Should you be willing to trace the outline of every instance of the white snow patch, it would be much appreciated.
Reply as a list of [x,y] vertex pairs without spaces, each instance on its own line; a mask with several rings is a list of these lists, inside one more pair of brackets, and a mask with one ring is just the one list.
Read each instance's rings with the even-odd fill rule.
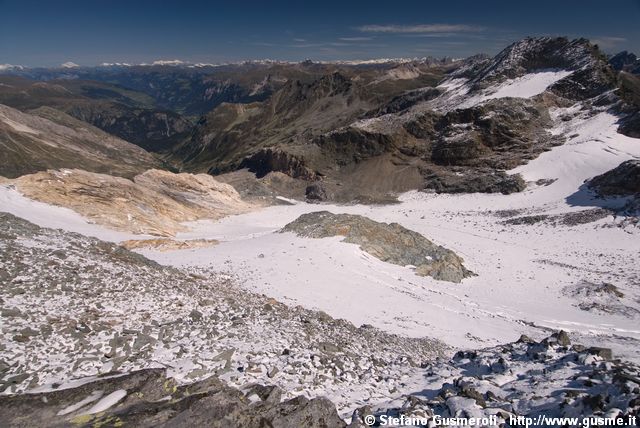
[[563,70],[556,70],[552,71],[542,71],[535,73],[530,73],[515,79],[509,79],[497,85],[485,89],[480,92],[470,93],[471,88],[468,79],[454,78],[446,80],[437,87],[446,91],[437,98],[424,104],[428,107],[445,112],[452,109],[473,107],[493,99],[510,97],[515,98],[530,98],[544,92],[550,86],[571,74],[573,71]]
[[82,414],[93,414],[105,411],[116,404],[124,398],[127,394],[126,390],[121,389],[113,392],[103,398],[93,406],[87,411]]
[[503,84],[497,87],[496,91],[488,95],[486,99],[502,98],[506,97],[525,98],[529,98],[544,92],[550,86],[571,74],[572,71],[563,70],[561,71],[549,71],[527,74],[521,77],[515,79],[509,80]]
[[92,392],[89,396],[82,400],[61,410],[57,414],[58,416],[62,416],[73,412],[78,410],[86,405],[95,401],[101,398],[104,391],[98,390]]
[[106,241],[113,242],[118,242],[131,239],[143,239],[150,236],[133,234],[117,231],[92,223],[76,212],[67,208],[60,207],[32,200],[24,196],[11,185],[0,185],[0,211],[9,213],[29,221],[39,226],[79,233]]
[[[638,274],[640,230],[601,226],[603,221],[570,227],[555,227],[548,225],[505,227],[501,218],[490,213],[499,210],[523,210],[523,214],[560,214],[583,210],[601,204],[578,190],[585,180],[606,171],[631,158],[640,157],[640,141],[616,133],[616,116],[603,112],[592,117],[580,116],[568,123],[558,120],[560,132],[573,136],[566,143],[509,172],[520,173],[528,180],[557,179],[552,185],[535,187],[512,195],[490,194],[443,195],[409,192],[401,197],[401,204],[386,206],[351,206],[299,204],[288,206],[278,206],[213,222],[190,223],[191,231],[177,235],[182,239],[206,238],[224,241],[214,247],[160,253],[152,250],[141,250],[143,254],[163,264],[179,266],[205,266],[236,273],[247,288],[291,304],[324,311],[337,318],[344,318],[358,325],[366,323],[390,332],[416,337],[427,336],[441,338],[453,346],[476,347],[516,340],[519,334],[531,334],[536,331],[529,323],[550,328],[562,328],[591,337],[620,334],[640,340],[637,321],[618,314],[604,315],[578,309],[574,300],[562,293],[563,287],[584,280],[616,283],[630,296],[638,296],[638,290],[630,286],[633,276]],[[385,263],[361,251],[356,245],[340,242],[342,238],[308,239],[276,232],[303,213],[321,210],[364,215],[377,221],[399,223],[454,251],[464,258],[466,266],[479,275],[456,284],[416,276],[410,268]],[[637,358],[636,352],[620,347],[614,351],[631,358]]]

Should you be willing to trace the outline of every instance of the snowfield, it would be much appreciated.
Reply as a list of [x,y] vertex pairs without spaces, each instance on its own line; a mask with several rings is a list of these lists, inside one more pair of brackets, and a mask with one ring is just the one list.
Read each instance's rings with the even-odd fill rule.
[[9,213],[43,227],[66,230],[66,231],[78,233],[111,242],[120,242],[131,239],[139,239],[150,238],[150,236],[130,234],[109,229],[91,222],[73,210],[32,200],[23,196],[11,185],[4,185],[0,184],[0,211]]
[[542,93],[557,82],[574,72],[567,70],[553,70],[526,74],[514,79],[508,79],[501,83],[489,87],[479,92],[473,92],[470,82],[466,79],[457,77],[446,80],[437,87],[444,90],[443,94],[427,104],[430,108],[434,108],[441,111],[448,111],[460,108],[470,108],[493,99],[504,98],[530,98]]
[[[626,295],[622,304],[633,309],[640,298],[640,230],[636,227],[618,227],[611,216],[590,223],[568,226],[540,223],[533,225],[506,225],[501,215],[513,211],[526,215],[557,215],[579,211],[601,205],[620,205],[622,201],[598,201],[579,188],[585,180],[608,170],[628,159],[640,156],[640,141],[616,133],[616,118],[605,111],[588,118],[586,112],[577,111],[574,120],[562,123],[556,131],[572,135],[567,143],[512,171],[519,173],[528,181],[555,180],[549,185],[533,185],[524,192],[505,196],[493,194],[439,195],[411,192],[401,196],[401,204],[375,207],[298,204],[272,207],[258,212],[226,218],[216,223],[203,221],[191,224],[192,231],[178,236],[183,239],[207,238],[223,241],[216,247],[171,252],[141,251],[144,255],[163,264],[178,266],[204,266],[236,274],[245,287],[289,303],[322,310],[335,317],[344,318],[358,325],[368,323],[390,332],[417,337],[426,336],[439,338],[454,346],[473,348],[515,340],[522,333],[541,336],[550,329],[563,329],[584,336],[583,342],[606,344],[618,354],[633,359],[640,359],[638,316],[632,311],[610,314],[583,310],[564,292],[585,281],[614,283]],[[456,284],[416,276],[408,266],[404,268],[384,263],[362,251],[356,245],[342,243],[339,238],[311,240],[277,232],[301,214],[321,209],[337,213],[359,214],[378,221],[399,223],[454,251],[465,259],[466,266],[479,275]],[[637,346],[629,346],[630,338]]]
[[484,99],[489,99],[510,97],[523,98],[529,98],[544,92],[550,86],[573,73],[567,70],[561,70],[559,71],[543,71],[535,73],[531,73],[515,79],[508,80],[493,90],[496,92],[490,92]]
[[[581,188],[583,181],[608,170],[628,159],[640,157],[640,142],[616,133],[616,117],[603,111],[594,115],[576,106],[552,113],[557,117],[571,113],[573,120],[558,122],[555,132],[571,136],[566,143],[511,171],[531,182],[526,191],[512,195],[491,194],[441,195],[413,192],[402,195],[400,205],[374,206],[317,205],[304,203],[271,207],[251,213],[228,217],[216,222],[202,221],[191,223],[189,232],[178,235],[179,239],[215,239],[222,242],[215,247],[161,252],[148,249],[138,251],[161,264],[182,267],[205,267],[234,275],[242,286],[289,304],[324,311],[334,317],[343,318],[357,325],[369,324],[392,333],[415,337],[434,337],[456,347],[475,348],[516,340],[521,333],[542,338],[552,329],[564,329],[582,337],[581,341],[613,347],[615,354],[636,360],[640,359],[640,331],[636,309],[640,293],[640,232],[636,226],[622,227],[610,216],[591,222],[569,226],[559,223],[507,224],[507,217],[553,215],[559,216],[621,201],[597,201]],[[410,268],[385,263],[360,250],[357,245],[342,243],[339,238],[307,239],[277,232],[303,213],[321,210],[362,215],[377,221],[396,222],[459,254],[477,276],[456,284],[416,276]],[[13,190],[4,188],[0,190],[1,208],[42,226],[57,227],[115,242],[133,237],[89,224],[72,211],[26,200]],[[614,313],[581,309],[572,291],[585,283],[613,283],[624,295]]]

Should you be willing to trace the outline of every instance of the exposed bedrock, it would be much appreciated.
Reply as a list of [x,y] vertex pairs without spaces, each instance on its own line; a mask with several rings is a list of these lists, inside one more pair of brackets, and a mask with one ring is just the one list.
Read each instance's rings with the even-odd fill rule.
[[359,215],[335,214],[325,211],[320,211],[302,215],[296,220],[283,228],[281,232],[294,232],[299,236],[313,238],[322,238],[334,236],[345,236],[343,242],[358,244],[362,250],[385,262],[405,266],[410,265],[415,267],[416,274],[420,276],[430,276],[438,280],[454,282],[461,282],[464,278],[475,275],[463,266],[463,259],[451,251],[430,241],[419,233],[407,229],[396,223],[381,223]]

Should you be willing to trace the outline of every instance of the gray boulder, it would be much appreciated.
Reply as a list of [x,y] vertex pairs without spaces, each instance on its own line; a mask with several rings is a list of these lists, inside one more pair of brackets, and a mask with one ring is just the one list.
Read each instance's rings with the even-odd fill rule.
[[640,160],[628,160],[615,168],[590,180],[588,184],[590,188],[597,192],[599,196],[610,196],[617,195],[624,196],[640,194]]

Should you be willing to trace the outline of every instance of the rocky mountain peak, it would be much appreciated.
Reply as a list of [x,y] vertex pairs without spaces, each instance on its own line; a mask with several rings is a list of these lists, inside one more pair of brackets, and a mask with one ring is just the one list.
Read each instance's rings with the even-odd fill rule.
[[299,100],[313,100],[345,93],[352,87],[352,83],[348,77],[338,71],[332,73],[323,75],[317,79],[310,83],[304,83],[298,80],[288,83],[283,89],[284,98],[289,98],[293,97]]
[[580,39],[570,40],[565,37],[528,37],[510,45],[493,58],[479,73],[474,81],[491,81],[503,78],[515,78],[527,73],[548,69],[554,69],[577,70],[585,67],[601,59],[600,51],[586,39]]
[[609,64],[617,71],[625,71],[629,72],[633,74],[640,74],[640,59],[633,53],[627,51],[623,51],[609,58]]
[[615,72],[608,62],[606,57],[597,46],[583,38],[570,40],[565,37],[528,37],[510,45],[488,62],[480,62],[472,63],[463,77],[469,78],[472,90],[482,90],[490,86],[501,83],[508,79],[516,79],[528,74],[553,71],[571,71],[570,75],[560,80],[549,89],[557,95],[577,101],[596,97],[615,87],[616,83]]

